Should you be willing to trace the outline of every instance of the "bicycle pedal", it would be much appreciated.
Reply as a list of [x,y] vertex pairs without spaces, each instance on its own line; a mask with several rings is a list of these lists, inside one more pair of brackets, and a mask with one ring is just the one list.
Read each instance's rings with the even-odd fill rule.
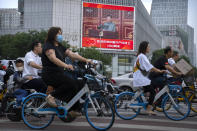
[[57,110],[60,115],[64,115],[65,112],[64,109],[57,109]]
[[63,107],[58,107],[56,108],[58,117],[63,118],[64,116],[65,118],[67,114],[67,110]]

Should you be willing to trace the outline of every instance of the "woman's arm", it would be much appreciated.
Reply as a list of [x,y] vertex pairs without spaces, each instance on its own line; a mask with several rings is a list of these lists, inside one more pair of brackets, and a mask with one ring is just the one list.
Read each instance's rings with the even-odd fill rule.
[[63,62],[56,57],[55,52],[53,49],[50,49],[45,52],[46,56],[50,59],[49,60],[58,66],[69,69],[74,70],[72,65],[68,65]]
[[181,76],[183,74],[180,72],[178,72],[173,69],[170,65],[165,65],[165,68],[171,72],[172,73],[178,76]]
[[160,70],[154,67],[151,69],[151,71],[159,73],[165,73],[167,71],[163,70]]
[[77,54],[72,52],[71,50],[67,49],[65,52],[65,54],[69,56],[71,59],[76,60],[83,61],[81,62],[91,63],[91,60],[85,58]]

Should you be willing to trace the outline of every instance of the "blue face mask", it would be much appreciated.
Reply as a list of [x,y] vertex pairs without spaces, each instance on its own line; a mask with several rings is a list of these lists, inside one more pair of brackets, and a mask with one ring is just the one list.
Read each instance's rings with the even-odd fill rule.
[[63,36],[61,35],[57,35],[56,40],[60,43],[62,43],[63,39]]

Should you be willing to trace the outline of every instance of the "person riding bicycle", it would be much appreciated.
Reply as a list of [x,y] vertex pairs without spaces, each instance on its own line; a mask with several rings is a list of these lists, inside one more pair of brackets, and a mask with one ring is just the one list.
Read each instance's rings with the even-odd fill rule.
[[38,92],[46,93],[46,87],[47,89],[46,85],[40,77],[38,73],[41,68],[42,70],[42,66],[41,59],[38,55],[42,53],[42,46],[40,42],[36,41],[32,43],[31,47],[31,51],[27,52],[25,56],[24,63],[24,68],[22,77],[25,79],[29,79],[28,80],[24,82],[23,87],[25,89],[34,89]]
[[[57,107],[58,106],[55,100],[55,98],[62,99],[67,102],[73,98],[77,93],[80,90],[78,86],[76,81],[65,75],[64,71],[65,69],[70,70],[74,70],[72,65],[71,65],[64,63],[65,61],[65,57],[68,56],[73,60],[77,60],[88,63],[91,63],[91,60],[89,60],[75,53],[74,53],[69,49],[65,47],[61,44],[63,42],[62,29],[58,27],[51,27],[48,32],[46,42],[44,45],[41,59],[42,61],[43,66],[42,73],[42,77],[46,84],[47,84],[48,88],[50,87],[54,88],[54,92],[53,90],[46,98],[47,103],[51,106],[53,107]],[[79,108],[77,104],[75,104],[71,110],[75,110],[75,112]]]
[[22,79],[22,75],[24,67],[24,61],[22,59],[18,59],[15,61],[16,69],[16,70],[13,77],[14,84],[15,88],[14,95],[16,98],[17,104],[16,102],[17,107],[20,107],[21,105],[22,98],[28,95],[28,92],[26,90],[22,89],[22,88],[24,81],[28,80],[23,78]]
[[[155,65],[153,66],[161,70],[167,70],[172,74],[176,76],[181,76],[182,74],[181,72],[177,72],[177,71],[173,69],[173,67],[169,65],[168,60],[168,59],[172,57],[173,51],[171,47],[169,46],[167,46],[164,50],[164,55],[163,55],[157,59],[153,65]],[[153,88],[160,87],[161,90],[166,84],[166,77],[159,73],[152,72],[151,74],[150,72],[149,78],[151,79],[152,83],[152,85],[155,87]]]
[[150,95],[146,112],[151,115],[156,113],[151,110],[155,95],[156,94],[154,89],[151,85],[151,81],[148,77],[148,74],[151,72],[156,72],[160,74],[165,73],[165,71],[164,70],[160,70],[154,67],[149,61],[146,55],[150,51],[150,47],[149,43],[150,42],[144,41],[140,43],[139,47],[136,61],[134,65],[133,83],[133,86],[136,87],[143,87],[145,93],[146,92],[150,92]]
[[[171,67],[174,68],[176,63],[179,59],[179,53],[177,51],[173,51],[173,53],[172,57],[168,59],[168,62]],[[170,82],[178,81],[180,83],[183,81],[179,78],[181,77],[174,77],[172,73],[168,71],[167,77]]]

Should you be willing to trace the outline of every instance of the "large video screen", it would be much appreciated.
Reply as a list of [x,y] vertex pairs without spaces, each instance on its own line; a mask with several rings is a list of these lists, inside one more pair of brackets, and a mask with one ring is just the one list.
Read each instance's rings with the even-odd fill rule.
[[95,47],[105,49],[110,49],[129,50],[134,50],[133,40],[134,30],[134,7],[119,6],[111,5],[99,4],[83,2],[83,11],[82,32],[82,47]]

